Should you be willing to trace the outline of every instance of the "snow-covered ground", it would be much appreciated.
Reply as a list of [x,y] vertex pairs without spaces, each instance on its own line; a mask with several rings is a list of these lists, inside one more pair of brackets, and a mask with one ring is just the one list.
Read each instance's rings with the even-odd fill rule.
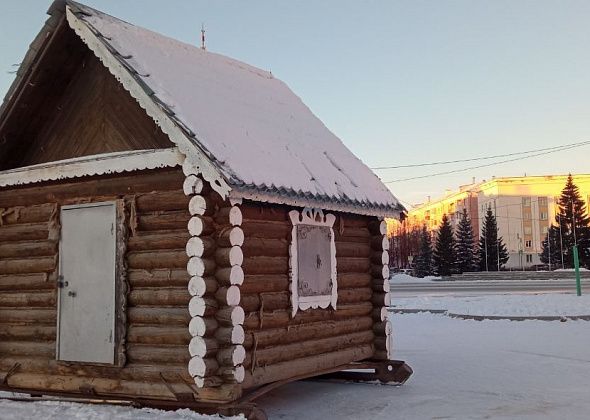
[[405,298],[392,296],[392,308],[400,309],[446,310],[450,313],[467,315],[484,316],[498,316],[515,317],[526,316],[530,317],[553,316],[590,316],[590,293],[579,297],[574,294],[524,294],[520,295],[510,294],[502,295],[484,295],[469,297],[443,296],[422,296]]
[[441,277],[431,276],[427,276],[423,278],[418,278],[407,274],[401,273],[395,273],[397,274],[392,274],[389,280],[393,283],[409,283],[426,282],[430,282],[434,281],[441,280]]

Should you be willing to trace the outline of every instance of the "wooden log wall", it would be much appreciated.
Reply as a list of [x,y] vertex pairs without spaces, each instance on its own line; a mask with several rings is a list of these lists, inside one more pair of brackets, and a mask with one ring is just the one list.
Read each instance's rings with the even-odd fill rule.
[[[289,265],[289,245],[292,226],[287,214],[292,208],[245,202],[240,207],[242,215],[242,228],[245,237],[243,247],[243,266],[244,280],[240,287],[242,305],[246,318],[244,323],[246,356],[244,363],[247,373],[242,387],[247,388],[328,368],[353,361],[371,358],[375,351],[375,326],[374,311],[377,307],[373,302],[376,297],[374,290],[372,234],[369,224],[372,218],[338,214],[334,229],[336,242],[338,295],[337,308],[299,310],[295,317],[291,316]],[[378,308],[383,307],[381,299]],[[382,277],[381,292],[384,286]]]
[[[0,189],[0,380],[15,388],[75,393],[91,388],[99,395],[113,395],[176,400],[178,394],[192,393],[204,400],[230,400],[237,397],[232,390],[198,389],[188,371],[191,315],[188,310],[192,295],[212,293],[217,281],[210,281],[215,272],[211,265],[196,265],[193,273],[202,275],[203,283],[192,282],[186,268],[190,261],[186,249],[191,237],[187,230],[190,200],[183,192],[184,175],[179,168],[97,177],[22,187]],[[59,232],[59,205],[105,201],[117,199],[125,201],[129,233],[126,258],[129,289],[127,300],[127,331],[125,347],[126,363],[124,367],[96,366],[85,364],[59,362],[55,360],[57,308],[56,268]],[[210,322],[191,326],[209,335]],[[211,245],[203,238],[203,255],[208,254]],[[202,227],[203,233],[214,227],[209,224]],[[208,316],[214,313],[206,308]]]

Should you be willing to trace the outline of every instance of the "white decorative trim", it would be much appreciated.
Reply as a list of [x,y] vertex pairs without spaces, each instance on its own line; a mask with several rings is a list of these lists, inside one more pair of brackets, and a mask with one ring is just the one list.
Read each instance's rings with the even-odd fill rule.
[[[335,310],[337,303],[337,265],[335,241],[333,228],[336,218],[333,214],[324,214],[323,210],[311,208],[304,208],[301,213],[296,210],[289,211],[289,216],[293,225],[291,238],[291,243],[289,248],[290,260],[289,258],[291,283],[292,317],[296,315],[298,309],[305,310],[311,308],[327,308],[330,304]],[[297,225],[324,226],[329,227],[331,239],[330,245],[331,275],[332,287],[330,295],[304,297],[298,295],[298,250]]]
[[205,180],[209,182],[212,188],[220,194],[222,198],[226,198],[231,189],[225,180],[219,168],[215,166],[205,152],[201,150],[197,144],[193,142],[163,108],[154,101],[138,81],[130,72],[113,54],[109,49],[114,50],[112,46],[107,47],[84,20],[77,17],[72,11],[70,6],[66,6],[66,12],[68,24],[97,57],[107,68],[146,112],[186,157],[185,166],[192,166],[191,173],[202,175]]
[[101,154],[70,159],[35,165],[4,171],[0,172],[0,187],[29,184],[56,180],[127,172],[150,169],[181,166],[185,157],[175,148],[168,149],[155,149],[135,151]]

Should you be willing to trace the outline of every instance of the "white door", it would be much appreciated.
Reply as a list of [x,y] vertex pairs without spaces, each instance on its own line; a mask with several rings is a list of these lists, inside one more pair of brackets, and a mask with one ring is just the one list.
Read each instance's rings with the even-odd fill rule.
[[63,206],[61,210],[60,269],[57,360],[114,364],[115,325],[116,205],[112,202],[83,205]]

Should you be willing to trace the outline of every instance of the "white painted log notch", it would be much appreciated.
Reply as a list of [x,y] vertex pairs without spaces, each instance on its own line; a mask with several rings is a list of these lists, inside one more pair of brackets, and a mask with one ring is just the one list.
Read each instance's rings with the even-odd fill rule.
[[221,285],[242,285],[244,280],[244,274],[243,270],[241,266],[233,266],[231,267],[226,267],[217,269],[215,275],[217,279]]
[[224,348],[217,351],[216,357],[220,365],[225,366],[235,366],[240,365],[244,362],[246,354],[245,349],[243,345],[236,345]]
[[190,280],[188,285],[188,289],[191,296],[195,296],[202,297],[207,294],[212,294],[216,292],[217,288],[217,280],[213,277],[209,277],[193,276]]
[[373,309],[372,315],[373,321],[379,323],[387,320],[388,318],[388,311],[386,307],[382,306],[381,307],[377,307]]
[[238,306],[231,307],[227,307],[221,308],[215,313],[215,317],[219,324],[227,326],[239,326],[244,324],[245,318],[245,313],[242,307]]
[[241,227],[235,226],[229,227],[229,226],[221,229],[218,235],[218,245],[221,247],[230,247],[237,246],[241,247],[244,242],[244,233]]
[[212,255],[215,251],[215,242],[212,238],[208,237],[191,237],[188,241],[186,245],[186,250],[187,256],[192,257],[200,257]]
[[241,266],[243,262],[244,258],[242,250],[240,246],[233,246],[230,248],[218,248],[215,253],[215,258],[217,265],[222,266],[228,267],[237,266]]
[[240,325],[236,325],[232,327],[221,327],[217,329],[214,335],[220,342],[231,344],[244,344],[245,335],[244,328]]
[[187,264],[187,271],[190,276],[206,276],[214,273],[215,269],[215,262],[210,259],[198,257],[191,257]]
[[223,287],[219,288],[215,294],[217,300],[221,305],[219,306],[237,306],[240,304],[241,296],[240,290],[238,286],[233,285],[229,287]]
[[189,211],[191,215],[205,215],[207,211],[207,202],[206,200],[203,196],[199,195],[194,195],[189,202]]
[[375,292],[389,292],[390,290],[390,284],[388,279],[384,279],[378,278],[372,280],[372,290]]
[[189,352],[193,357],[196,356],[203,357],[214,356],[217,351],[219,347],[218,342],[215,338],[209,338],[197,336],[192,338],[189,344]]
[[375,307],[384,306],[386,307],[390,306],[391,297],[390,293],[386,292],[380,293],[374,292],[372,295],[372,302]]
[[231,207],[224,207],[219,210],[216,219],[218,223],[223,225],[228,223],[232,226],[242,226],[243,217],[241,209],[237,206],[233,206]]
[[244,382],[245,374],[245,370],[243,366],[239,365],[234,367],[223,367],[218,371],[218,375],[228,381],[240,383]]
[[212,233],[214,229],[213,225],[212,220],[206,217],[197,215],[191,218],[188,223],[188,231],[191,236],[197,236],[206,235]]
[[219,325],[218,321],[213,317],[204,317],[198,316],[192,318],[189,324],[189,332],[192,337],[205,337],[212,336]]
[[202,377],[213,376],[218,369],[219,369],[219,365],[216,359],[212,358],[204,358],[197,356],[191,358],[189,362],[188,367],[189,374],[193,377]]
[[216,313],[218,306],[216,299],[204,297],[198,297],[196,296],[191,298],[189,302],[189,312],[191,317],[202,316],[212,316]]
[[199,194],[203,191],[204,183],[197,175],[191,174],[185,178],[183,185],[183,190],[185,195],[189,196]]

